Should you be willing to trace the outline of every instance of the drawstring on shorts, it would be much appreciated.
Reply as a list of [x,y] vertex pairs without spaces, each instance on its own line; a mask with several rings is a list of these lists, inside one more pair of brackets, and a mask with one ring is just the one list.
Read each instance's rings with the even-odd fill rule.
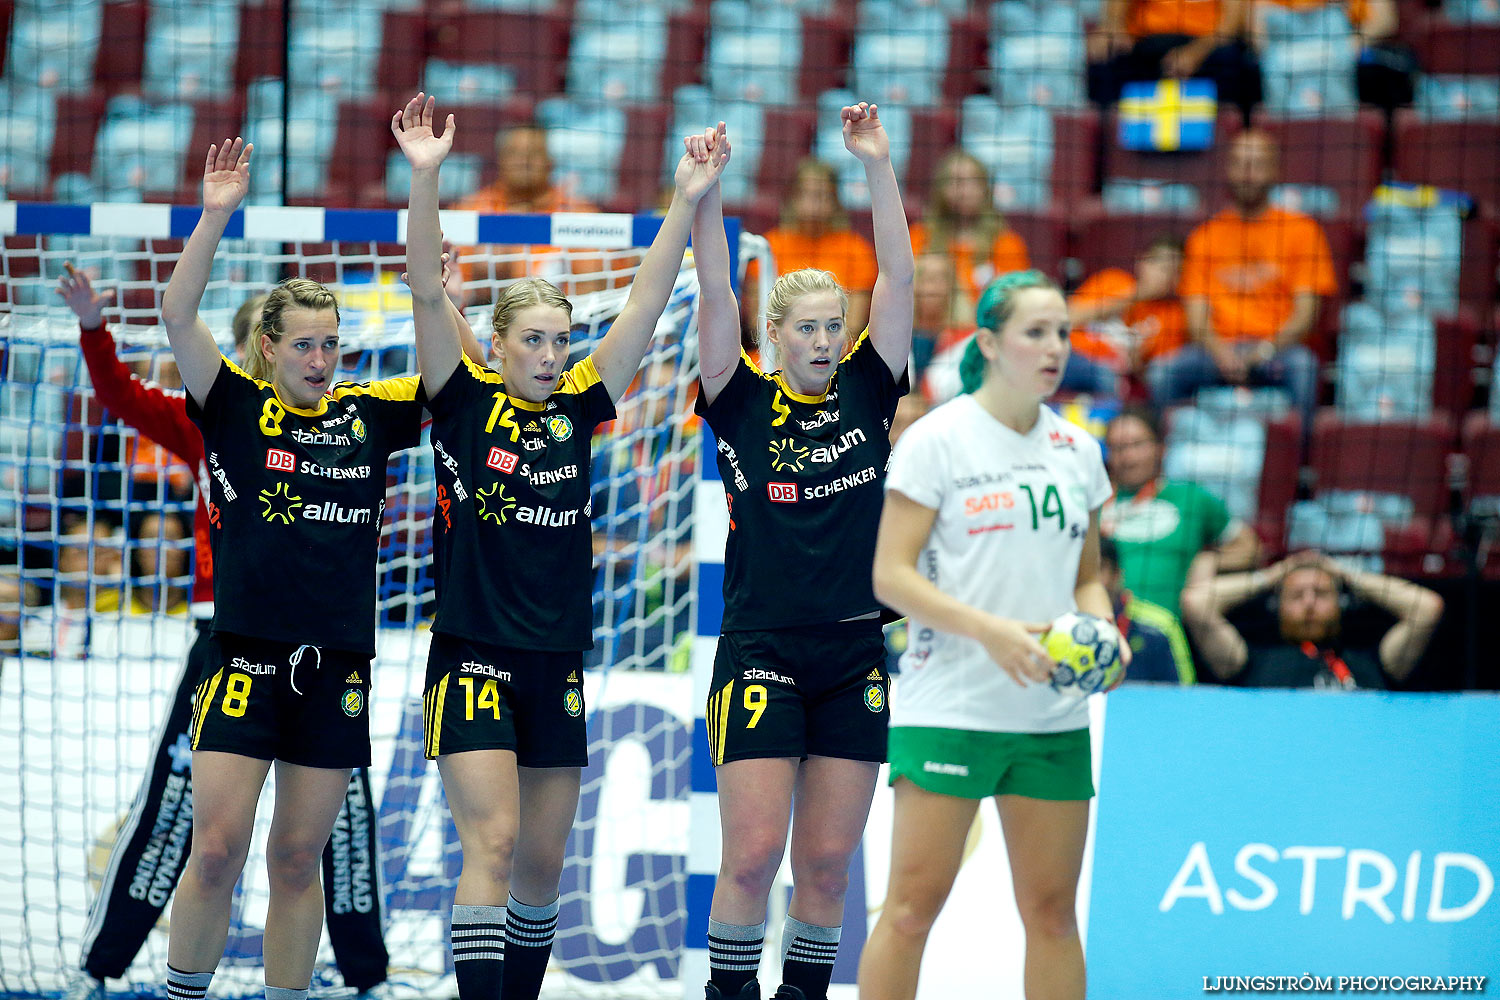
[[321,665],[321,653],[319,647],[307,644],[301,644],[290,658],[291,673],[290,680],[292,690],[300,696],[304,693],[296,686],[295,672],[303,657],[304,651],[311,650],[315,657],[314,670],[319,669]]

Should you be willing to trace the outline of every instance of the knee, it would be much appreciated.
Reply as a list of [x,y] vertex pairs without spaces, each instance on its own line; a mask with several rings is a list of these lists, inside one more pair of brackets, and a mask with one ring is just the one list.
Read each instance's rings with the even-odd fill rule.
[[266,860],[268,877],[275,885],[296,890],[305,889],[317,881],[322,848],[324,840],[314,840],[308,837],[293,836],[273,837],[267,843]]
[[799,893],[812,892],[832,900],[841,900],[846,893],[849,881],[848,869],[853,849],[852,845],[826,844],[807,852],[794,853],[792,866],[793,882]]
[[464,871],[498,883],[509,883],[517,838],[516,829],[513,823],[493,822],[480,825],[465,838],[461,838]]
[[763,897],[768,893],[780,866],[784,847],[784,838],[769,831],[759,831],[753,834],[739,838],[737,843],[724,845],[721,878],[725,879],[739,892],[757,898]]
[[903,938],[921,941],[926,939],[946,900],[946,893],[924,887],[890,893],[885,904],[885,919],[894,933]]
[[1074,892],[1069,889],[1058,889],[1018,895],[1017,902],[1021,918],[1028,936],[1058,938],[1068,937],[1077,934],[1076,903]]
[[232,832],[199,825],[193,832],[190,861],[200,883],[209,888],[232,888],[241,873],[248,850],[248,840],[235,836]]

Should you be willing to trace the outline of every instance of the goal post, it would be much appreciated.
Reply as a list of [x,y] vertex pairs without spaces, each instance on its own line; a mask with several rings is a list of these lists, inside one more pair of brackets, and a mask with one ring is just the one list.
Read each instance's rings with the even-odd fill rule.
[[[180,596],[191,583],[193,476],[98,404],[79,350],[77,321],[53,290],[67,260],[116,296],[104,315],[121,357],[140,377],[172,386],[176,371],[157,319],[162,289],[200,210],[174,205],[0,205],[0,677],[0,754],[18,765],[1,774],[0,883],[15,889],[0,895],[0,993],[36,994],[60,990],[72,973],[116,830],[132,803],[193,631]],[[691,677],[699,600],[698,477],[712,462],[691,407],[697,374],[697,281],[686,259],[637,381],[594,442],[594,651],[587,657],[590,760],[567,856],[557,937],[544,996],[677,997],[687,923],[694,721],[700,713]],[[461,856],[435,770],[422,758],[420,696],[428,642],[434,485],[431,449],[425,442],[391,460],[378,565],[378,636],[371,709],[374,796],[369,815],[381,843],[369,884],[383,886],[392,984],[409,995],[448,996],[453,988],[445,931]],[[230,323],[241,301],[292,275],[329,284],[341,303],[342,378],[362,381],[409,373],[415,366],[409,300],[403,284],[405,212],[247,206],[237,213],[219,249],[200,313],[225,352],[231,353]],[[642,215],[490,215],[443,212],[444,235],[456,245],[488,248],[461,256],[470,296],[481,301],[520,275],[546,275],[571,294],[578,353],[608,332],[660,219]],[[262,799],[252,853],[236,895],[228,948],[214,985],[216,996],[259,995],[260,939],[266,904],[263,848],[274,778]],[[120,985],[135,991],[157,990],[165,964],[165,916]],[[770,267],[762,240],[741,240],[736,220],[725,221],[729,240]],[[340,983],[325,939],[313,985],[331,988]],[[489,306],[474,304],[465,313],[487,344]],[[182,849],[164,830],[160,855]],[[187,524],[186,533],[161,527],[174,518]]]

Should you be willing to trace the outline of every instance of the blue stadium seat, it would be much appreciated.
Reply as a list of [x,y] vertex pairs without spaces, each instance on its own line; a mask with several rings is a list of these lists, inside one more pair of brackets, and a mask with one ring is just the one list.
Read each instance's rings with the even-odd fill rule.
[[1456,24],[1500,24],[1500,5],[1491,0],[1443,0],[1442,13],[1447,20]]
[[173,103],[155,104],[130,96],[120,96],[109,100],[104,121],[96,139],[92,177],[105,198],[115,200],[137,197],[142,193],[174,193],[177,189],[187,147],[193,131],[194,115],[191,105]]
[[1045,207],[1050,203],[1054,152],[1054,130],[1051,116],[1046,109],[1037,106],[1005,107],[985,95],[971,95],[962,102],[959,135],[962,146],[986,166],[993,181],[997,206],[1003,210]]
[[277,204],[284,198],[310,198],[320,194],[327,188],[327,170],[335,139],[335,129],[332,124],[338,120],[337,98],[320,90],[294,91],[291,96],[287,130],[293,152],[288,163],[286,192],[281,191],[282,85],[276,78],[263,78],[252,83],[247,89],[244,136],[255,145],[255,166],[251,173],[251,188],[247,200],[250,204]]
[[715,98],[725,100],[746,100],[778,105],[792,104],[796,101],[798,77],[802,54],[800,17],[791,16],[786,27],[773,29],[757,28],[745,29],[713,28],[708,43],[704,69],[705,82]]
[[1269,196],[1271,203],[1281,208],[1317,217],[1326,218],[1339,215],[1341,211],[1339,193],[1333,186],[1313,184],[1283,184],[1275,185]]
[[[1288,512],[1287,525],[1287,548],[1293,551],[1313,549],[1328,553],[1367,571],[1380,572],[1385,568],[1382,555],[1385,545],[1385,524],[1375,512],[1363,509],[1345,497],[1365,495],[1340,493],[1336,491],[1328,496],[1294,503]],[[1405,498],[1390,497],[1398,501]]]
[[23,4],[16,9],[10,35],[9,53],[5,63],[5,72],[8,79],[22,84],[70,92],[86,91],[93,83],[96,57],[102,36],[102,3],[49,5]]
[[7,81],[0,84],[0,100],[5,101],[0,111],[0,191],[37,193],[46,188],[48,179],[48,162],[56,128],[57,95],[55,90],[40,89]]
[[147,27],[141,91],[147,95],[168,99],[192,99],[221,96],[231,92],[238,44],[240,17],[237,5],[220,3],[204,5],[153,5]]
[[432,57],[424,67],[422,87],[429,93],[439,95],[444,102],[463,105],[503,103],[516,94],[516,74],[510,67],[489,63],[455,63]]
[[1252,415],[1220,412],[1200,407],[1184,407],[1172,416],[1163,462],[1164,475],[1195,482],[1222,500],[1233,515],[1249,523],[1255,522],[1261,474],[1266,450],[1266,425]]
[[652,11],[647,8],[628,21],[575,27],[567,68],[567,94],[573,99],[617,104],[657,101],[667,35],[665,11]]
[[301,87],[313,86],[345,98],[367,97],[375,91],[375,73],[382,42],[382,11],[377,7],[304,7],[299,5],[293,9],[289,56],[293,82]]
[[1169,213],[1187,215],[1197,213],[1201,207],[1201,199],[1198,190],[1189,184],[1151,179],[1113,178],[1104,183],[1101,196],[1101,204],[1108,212],[1147,214]]
[[1437,353],[1435,329],[1431,318],[1417,314],[1385,316],[1369,303],[1354,303],[1344,308],[1334,370],[1337,411],[1347,420],[1408,420],[1427,417],[1433,410],[1433,384]]
[[1452,208],[1417,209],[1384,205],[1371,207],[1366,252],[1366,299],[1387,315],[1452,313],[1458,308],[1459,278],[1462,261],[1462,220]]
[[547,130],[547,147],[554,164],[553,181],[563,185],[582,198],[596,202],[607,201],[616,191],[621,156],[627,132],[627,121],[625,111],[616,105],[585,104],[561,96],[541,101],[537,107],[537,119]]
[[[463,198],[481,188],[481,174],[484,167],[484,158],[476,154],[453,152],[444,160],[439,180],[439,198],[445,204]],[[387,153],[385,190],[387,202],[402,204],[408,200],[410,192],[411,170],[404,153],[398,149]]]
[[1355,90],[1357,49],[1354,34],[1342,6],[1331,4],[1304,11],[1295,11],[1272,4],[1258,5],[1265,37],[1261,60],[1265,105],[1271,113],[1295,116],[1320,116],[1353,112],[1359,106]]
[[1474,118],[1494,118],[1500,115],[1500,76],[1425,74],[1416,81],[1414,106],[1418,114],[1429,121],[1462,121]]
[[737,205],[750,201],[756,193],[755,184],[766,140],[764,106],[753,102],[715,99],[704,86],[689,85],[678,88],[674,96],[673,114],[665,143],[664,181],[668,182],[683,152],[682,137],[713,122],[724,120],[732,143],[734,163],[721,177],[723,201]]
[[992,42],[990,53],[992,91],[1000,104],[1007,106],[1034,105],[1051,108],[1077,107],[1085,104],[1084,55],[1084,34],[1080,14],[1073,5],[1032,3],[1028,0],[1003,0],[992,8],[990,13]]
[[859,24],[854,40],[851,61],[851,89],[872,103],[929,106],[939,102],[947,64],[949,24],[942,11],[932,7],[909,7],[887,1],[861,5]]

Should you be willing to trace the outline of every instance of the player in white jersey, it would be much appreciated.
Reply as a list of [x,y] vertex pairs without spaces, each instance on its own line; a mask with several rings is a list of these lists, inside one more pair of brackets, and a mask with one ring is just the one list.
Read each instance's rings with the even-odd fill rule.
[[953,884],[979,800],[994,796],[1004,830],[1019,908],[1026,931],[1025,995],[1083,1000],[1084,960],[1075,919],[1075,900],[1092,794],[1087,708],[1082,700],[1058,694],[1047,684],[1053,664],[1035,637],[1059,614],[1078,609],[1112,619],[1111,602],[1099,578],[1098,511],[1111,492],[1097,441],[1041,404],[1058,388],[1070,349],[1067,312],[1060,290],[1038,271],[1008,273],[990,284],[978,303],[979,330],[961,364],[965,392],[911,425],[892,452],[874,564],[874,588],[881,601],[909,618],[909,640],[893,696],[889,751],[895,806],[891,875],[884,911],[863,952],[859,981],[862,1000],[914,998],[925,939]]

